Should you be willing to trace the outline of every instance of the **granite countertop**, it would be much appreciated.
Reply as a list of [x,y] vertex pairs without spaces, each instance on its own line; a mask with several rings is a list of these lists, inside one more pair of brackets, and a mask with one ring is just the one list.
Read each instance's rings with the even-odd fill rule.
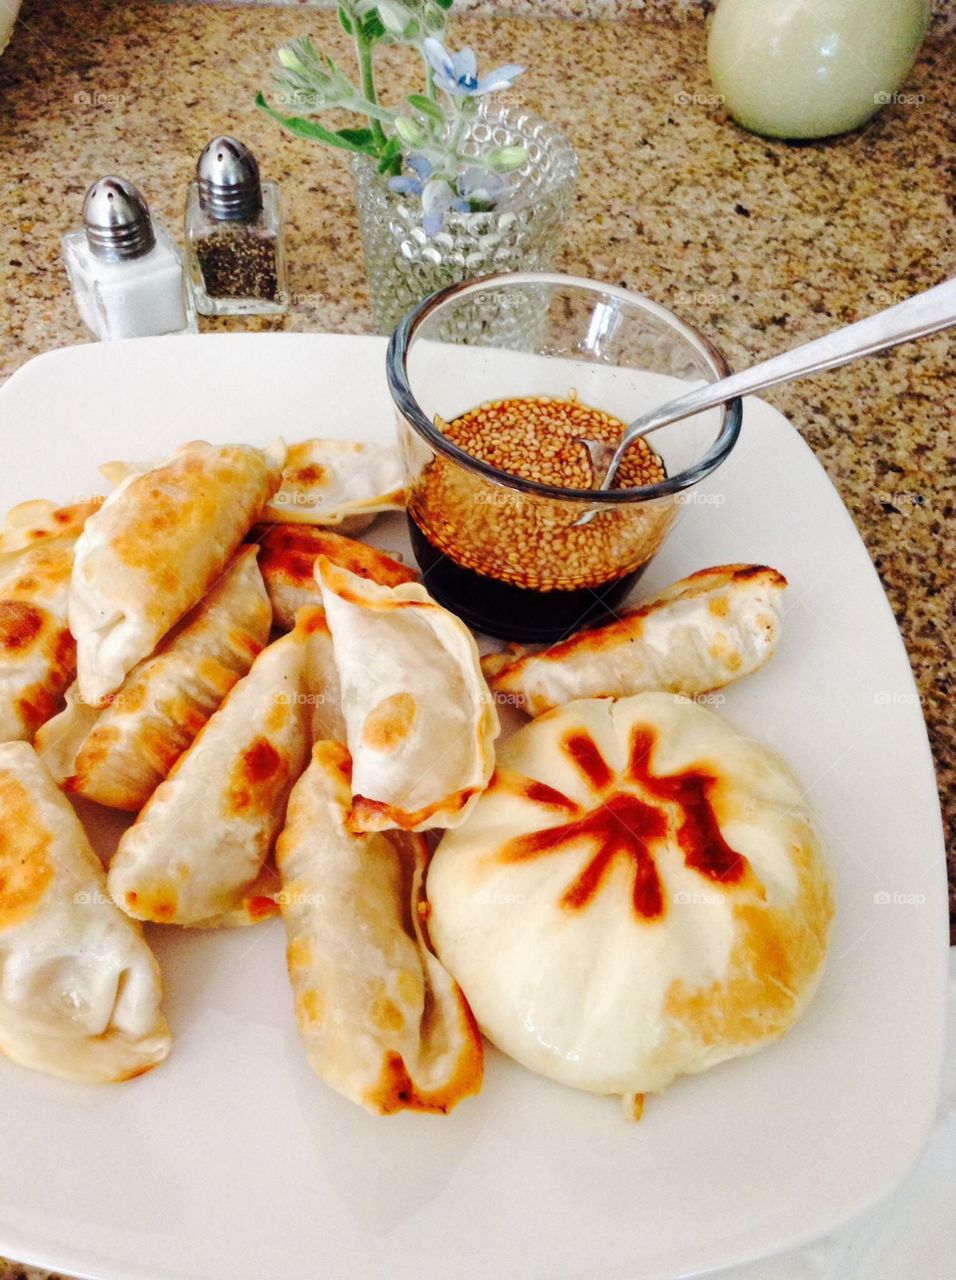
[[[930,38],[909,81],[913,104],[886,109],[860,133],[825,144],[791,145],[761,140],[736,128],[713,102],[705,61],[705,27],[697,20],[674,26],[649,21],[656,8],[617,20],[573,25],[557,19],[455,17],[456,43],[471,42],[492,62],[525,62],[532,68],[519,84],[523,103],[568,131],[579,152],[582,174],[560,261],[563,270],[627,285],[671,306],[713,338],[737,367],[846,323],[955,273],[956,231],[946,200],[946,112],[952,40],[941,31]],[[346,58],[345,38],[332,13],[315,10],[74,0],[26,0],[10,47],[0,62],[0,379],[43,350],[85,340],[58,257],[60,234],[75,225],[87,182],[105,171],[119,171],[145,188],[155,212],[178,234],[183,197],[197,154],[211,135],[228,129],[252,145],[267,176],[284,183],[293,307],[285,319],[203,322],[204,329],[371,330],[349,169],[343,156],[288,138],[252,107],[254,93],[268,78],[269,50],[278,40],[309,31]],[[810,443],[850,509],[886,587],[915,670],[938,767],[950,835],[956,818],[956,752],[950,707],[954,674],[952,565],[954,561],[952,395],[948,335],[937,336],[768,396]],[[401,57],[389,50],[387,69],[400,73]]]

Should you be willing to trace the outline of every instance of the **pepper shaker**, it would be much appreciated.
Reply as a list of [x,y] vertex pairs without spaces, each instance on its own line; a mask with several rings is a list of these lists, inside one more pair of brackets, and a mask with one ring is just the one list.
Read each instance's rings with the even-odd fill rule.
[[285,256],[278,183],[261,181],[258,163],[250,150],[234,137],[218,136],[207,145],[197,162],[197,178],[189,186],[185,223],[189,267],[198,310],[205,315],[280,314],[287,309]]
[[107,176],[92,184],[85,196],[83,206],[84,227],[62,237],[63,255],[80,317],[98,340],[107,340],[197,331],[196,317],[179,249],[165,230],[151,218],[147,202],[135,186],[121,177]]

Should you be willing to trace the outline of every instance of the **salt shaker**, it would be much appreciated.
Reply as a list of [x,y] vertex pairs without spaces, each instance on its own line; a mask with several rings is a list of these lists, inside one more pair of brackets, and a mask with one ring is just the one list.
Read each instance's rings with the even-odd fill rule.
[[197,162],[197,178],[190,185],[187,199],[185,227],[190,274],[199,311],[205,315],[278,314],[287,309],[286,273],[279,186],[273,182],[262,182],[256,156],[239,140],[225,135],[211,139]]
[[62,251],[80,317],[98,340],[194,332],[198,329],[180,250],[165,230],[151,218],[147,203],[136,187],[121,177],[106,176],[91,185],[83,201],[83,227],[62,237]]

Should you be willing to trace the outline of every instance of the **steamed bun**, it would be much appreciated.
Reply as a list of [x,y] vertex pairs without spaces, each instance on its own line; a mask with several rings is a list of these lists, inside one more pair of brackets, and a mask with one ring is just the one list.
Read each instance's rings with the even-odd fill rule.
[[484,1033],[495,1045],[529,1069],[581,1090],[624,1096],[662,1090],[677,1077],[756,1050],[785,1033],[804,1012],[820,980],[833,908],[830,885],[804,795],[784,763],[708,710],[671,693],[647,693],[623,699],[584,699],[562,706],[525,726],[501,749],[492,783],[461,826],[443,837],[427,878],[431,936],[441,960],[461,986]]

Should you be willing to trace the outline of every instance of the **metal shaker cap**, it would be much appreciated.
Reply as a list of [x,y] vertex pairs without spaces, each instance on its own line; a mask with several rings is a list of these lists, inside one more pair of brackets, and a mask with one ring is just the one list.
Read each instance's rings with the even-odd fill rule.
[[135,186],[121,177],[106,176],[92,184],[85,195],[83,206],[83,218],[88,243],[94,256],[109,262],[140,257],[150,251],[155,243],[155,236],[147,202]]
[[263,204],[259,167],[254,154],[240,141],[225,134],[211,140],[202,153],[197,164],[198,185],[200,205],[207,216],[217,221],[252,221],[258,216]]

